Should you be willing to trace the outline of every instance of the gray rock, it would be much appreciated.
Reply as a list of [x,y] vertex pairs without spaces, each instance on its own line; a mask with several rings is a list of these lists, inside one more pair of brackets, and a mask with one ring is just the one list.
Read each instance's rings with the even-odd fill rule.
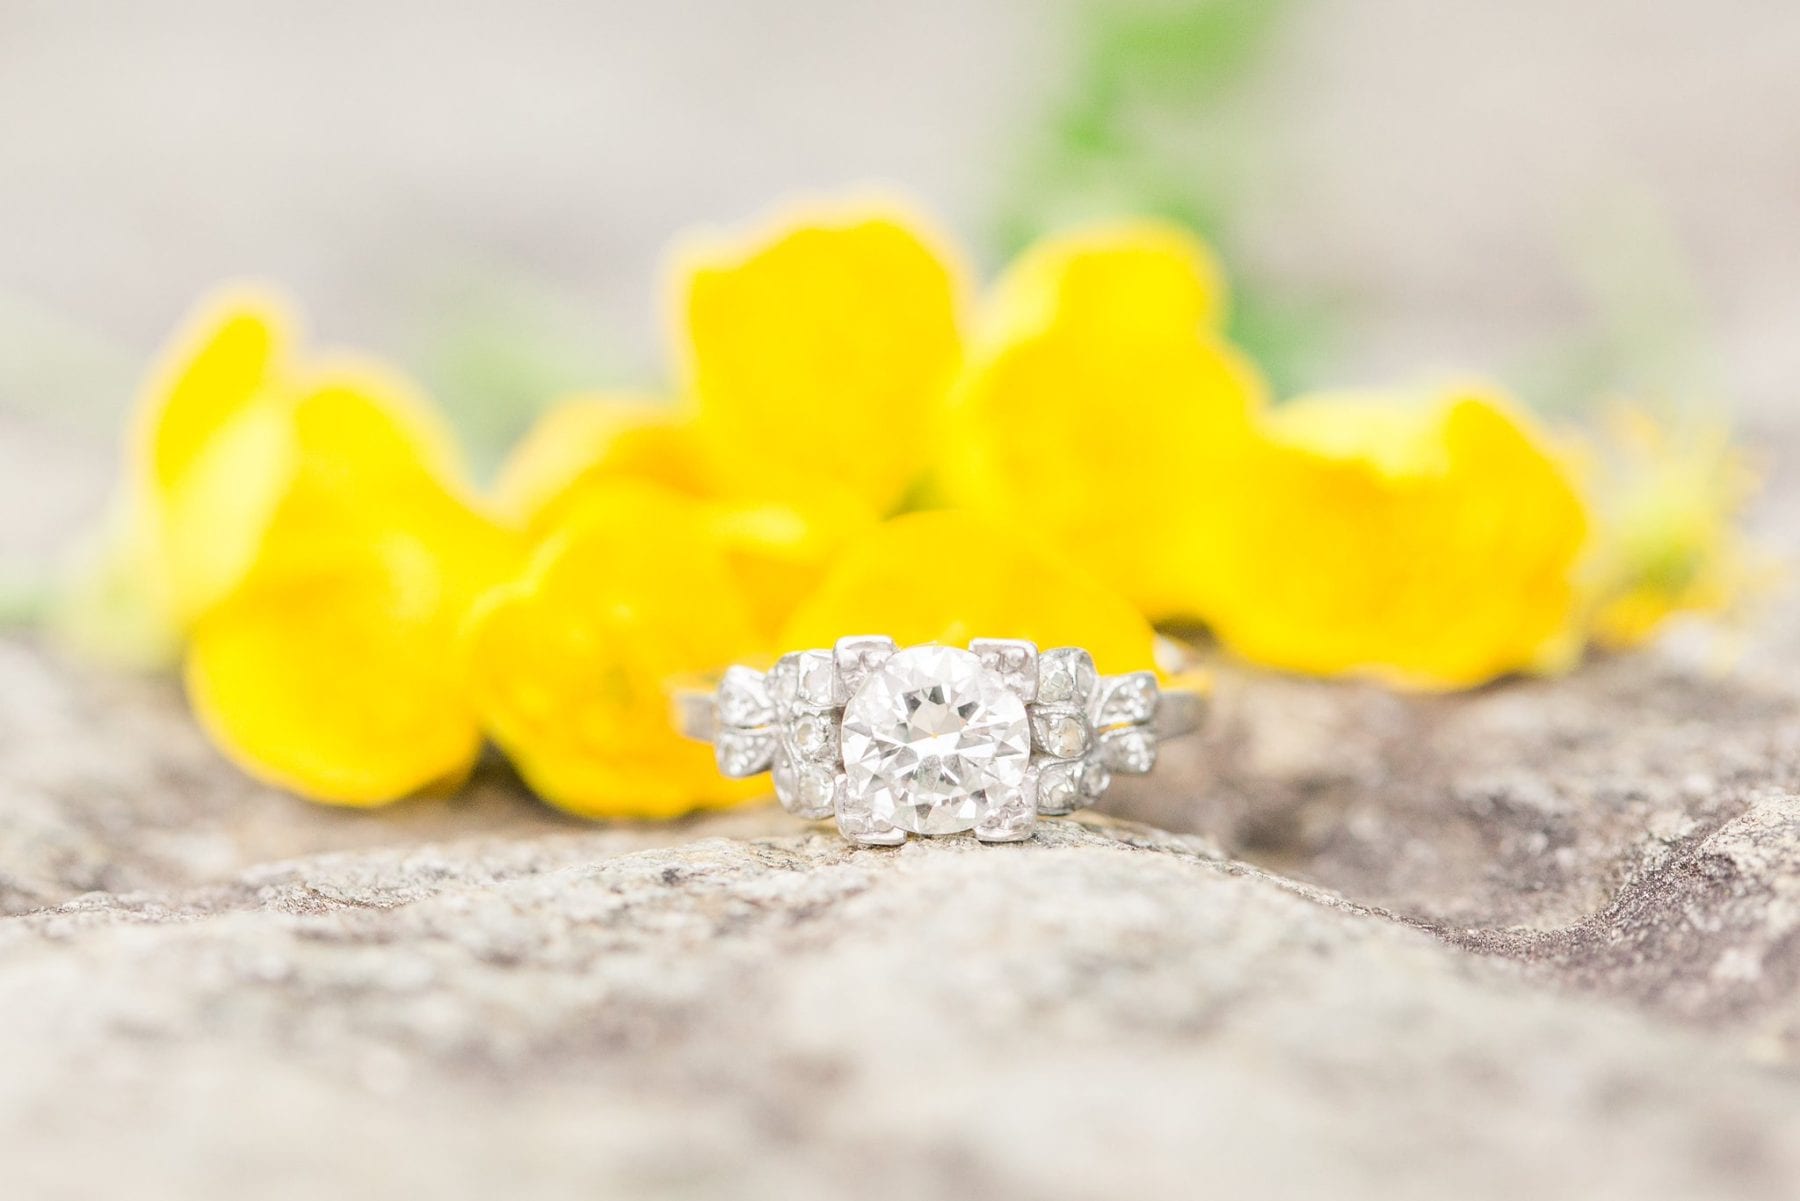
[[1537,986],[1504,963],[1474,957],[1385,916],[1222,859],[1203,844],[1118,824],[1057,822],[1029,846],[988,848],[955,839],[890,851],[852,850],[825,833],[705,839],[628,852],[607,835],[578,833],[315,856],[165,895],[87,896],[0,925],[5,1164],[29,1195],[274,1196],[704,1195],[801,1196],[1186,1197],[1199,1188],[1284,1196],[1331,1184],[1338,1196],[1781,1196],[1800,1175],[1800,1086],[1685,1032]]
[[[2,643],[0,833],[0,1155],[12,1197],[606,1196],[1184,1198],[1200,1194],[1401,1198],[1791,1196],[1800,1177],[1796,904],[1800,802],[1711,736],[1668,747],[1650,705],[1633,728],[1664,750],[1630,774],[1618,739],[1581,723],[1671,668],[1615,664],[1566,681],[1430,702],[1246,676],[1212,745],[1121,801],[1217,834],[1176,836],[1104,817],[1050,823],[1032,845],[984,847],[959,839],[864,851],[760,808],[672,826],[595,828],[552,817],[494,769],[460,801],[370,814],[311,807],[245,783],[197,739],[170,689],[81,676],[30,645]],[[1294,705],[1319,713],[1343,754],[1315,755]],[[1284,842],[1255,824],[1284,803],[1297,807]],[[1712,785],[1702,789],[1676,761],[1710,755]]]

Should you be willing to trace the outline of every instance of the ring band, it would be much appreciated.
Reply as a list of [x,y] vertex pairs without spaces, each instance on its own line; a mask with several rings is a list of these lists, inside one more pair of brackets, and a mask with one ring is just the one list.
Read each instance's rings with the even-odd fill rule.
[[809,821],[835,818],[841,834],[858,843],[895,846],[907,838],[972,831],[981,842],[1010,842],[1030,838],[1039,814],[1065,814],[1099,800],[1115,775],[1150,772],[1161,742],[1198,729],[1205,700],[1192,690],[1160,688],[1154,671],[1100,677],[1087,650],[1069,647],[1041,651],[1028,640],[976,639],[965,650],[934,644],[901,649],[887,636],[841,638],[832,650],[805,650],[784,655],[768,672],[738,665],[727,670],[715,688],[676,693],[676,720],[684,735],[713,743],[720,771],[733,778],[771,771],[777,796],[786,810]]

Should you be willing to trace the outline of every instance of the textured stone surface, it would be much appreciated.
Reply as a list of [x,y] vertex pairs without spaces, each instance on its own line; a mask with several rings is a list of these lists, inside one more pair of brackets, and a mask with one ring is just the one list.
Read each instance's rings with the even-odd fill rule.
[[1032,847],[989,848],[958,841],[887,851],[851,850],[827,835],[714,838],[632,852],[607,835],[577,833],[316,856],[165,894],[83,897],[0,926],[0,1044],[8,1174],[31,1182],[130,1183],[138,1197],[388,1195],[402,1183],[452,1197],[580,1186],[585,1195],[691,1195],[728,1185],[748,1196],[909,1196],[952,1186],[998,1197],[1189,1196],[1194,1185],[1285,1194],[1331,1178],[1339,1196],[1693,1196],[1726,1184],[1774,1197],[1800,1173],[1800,1087],[1700,1038],[1587,1000],[1554,997],[1510,970],[1355,907],[1220,859],[1203,845],[1124,828],[1054,822]]
[[1249,676],[1227,688],[1219,732],[1114,803],[1213,835],[1174,836],[1103,818],[1047,821],[1034,844],[985,848],[965,839],[861,850],[765,809],[668,827],[600,829],[568,823],[529,803],[497,768],[459,800],[367,814],[310,807],[247,783],[212,757],[166,688],[87,676],[18,641],[0,645],[0,1015],[0,1160],[20,1196],[209,1198],[434,1195],[902,1197],[934,1192],[1001,1198],[1288,1196],[1327,1186],[1334,1197],[1787,1197],[1800,1179],[1800,829],[1789,702],[1747,680],[1707,683],[1664,656],[1600,665],[1570,680],[1427,702]]

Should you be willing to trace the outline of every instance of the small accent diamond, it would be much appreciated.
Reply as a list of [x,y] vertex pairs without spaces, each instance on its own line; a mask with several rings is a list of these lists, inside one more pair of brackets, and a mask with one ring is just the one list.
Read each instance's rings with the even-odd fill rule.
[[1100,737],[1097,752],[1100,762],[1114,770],[1128,774],[1145,774],[1153,769],[1156,758],[1156,743],[1148,728],[1141,726],[1131,726],[1107,732]]
[[733,778],[743,778],[755,775],[771,767],[778,738],[773,730],[742,730],[727,728],[719,731],[715,750],[716,760],[721,774]]
[[831,715],[822,713],[803,713],[794,718],[789,727],[789,738],[795,751],[800,757],[812,760],[836,760],[838,750],[838,727]]
[[768,673],[767,680],[768,691],[778,713],[784,716],[792,710],[797,700],[799,659],[799,654],[789,654],[783,656]]
[[1056,815],[1065,814],[1079,806],[1082,800],[1081,777],[1083,766],[1081,761],[1048,762],[1040,766],[1037,788],[1037,808],[1040,813]]
[[784,749],[778,749],[771,770],[777,796],[784,808],[795,816],[808,820],[821,820],[832,816],[843,777],[828,766],[819,764],[796,764]]
[[1042,653],[1039,659],[1037,701],[1044,704],[1064,704],[1086,707],[1099,680],[1092,658],[1088,652],[1079,648],[1056,648]]
[[796,703],[801,706],[827,710],[837,703],[835,696],[835,668],[833,652],[824,650],[800,651],[796,657]]
[[1089,743],[1089,731],[1085,719],[1078,714],[1039,710],[1032,714],[1032,729],[1034,742],[1045,754],[1061,759],[1075,759],[1086,753]]
[[1154,717],[1158,696],[1156,679],[1153,672],[1141,671],[1109,679],[1104,684],[1095,708],[1095,725],[1103,729],[1115,726],[1147,722]]

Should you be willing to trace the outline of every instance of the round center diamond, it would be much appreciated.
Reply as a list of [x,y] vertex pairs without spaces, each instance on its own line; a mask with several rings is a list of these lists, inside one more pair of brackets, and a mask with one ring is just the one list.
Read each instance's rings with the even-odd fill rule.
[[969,651],[939,646],[922,646],[896,652],[864,681],[846,707],[842,729],[842,751],[850,795],[868,806],[871,816],[915,834],[943,834],[971,829],[1019,789],[1030,761],[1031,741],[1025,704]]

